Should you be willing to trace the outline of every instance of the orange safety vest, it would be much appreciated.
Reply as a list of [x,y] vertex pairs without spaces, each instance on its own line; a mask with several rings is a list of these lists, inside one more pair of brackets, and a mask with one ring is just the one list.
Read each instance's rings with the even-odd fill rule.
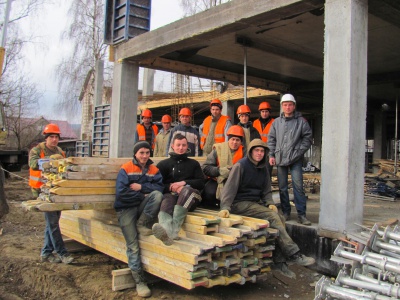
[[[235,153],[233,157],[232,158],[232,165],[233,165],[237,162],[244,157],[243,154],[243,149],[244,149],[243,145],[240,145],[238,149]],[[217,158],[217,163],[218,167],[220,165],[218,157]]]
[[259,134],[260,132],[261,139],[265,142],[269,141],[268,140],[268,134],[270,130],[270,128],[274,120],[274,118],[271,118],[271,119],[267,124],[264,129],[263,131],[262,129],[262,125],[259,119],[255,120],[253,123],[253,127],[258,130]]
[[[139,141],[146,141],[146,129],[144,125],[142,124],[137,124],[137,128],[138,138]],[[155,138],[158,133],[158,129],[157,125],[154,124],[151,126],[153,130],[153,136],[151,144],[152,149],[154,150],[155,144]]]
[[[217,123],[215,128],[214,139],[214,143],[220,143],[225,142],[224,130],[226,125],[227,120],[230,120],[230,117],[221,115],[221,116]],[[201,139],[200,148],[203,149],[208,135],[212,120],[212,116],[208,116],[204,121],[204,125],[202,129],[202,134]]]
[[[29,186],[33,187],[31,188],[39,189],[44,183],[43,179],[42,181],[41,170],[34,170],[31,168],[30,167]],[[41,149],[40,154],[40,158],[45,158],[45,154],[43,149]],[[65,159],[65,153],[62,151],[61,153]]]

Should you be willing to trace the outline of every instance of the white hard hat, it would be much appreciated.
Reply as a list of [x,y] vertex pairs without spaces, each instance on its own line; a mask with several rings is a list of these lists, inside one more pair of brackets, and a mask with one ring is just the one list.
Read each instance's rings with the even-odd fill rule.
[[281,99],[280,103],[285,102],[289,102],[289,101],[294,103],[295,105],[296,103],[296,101],[293,95],[291,94],[284,94]]

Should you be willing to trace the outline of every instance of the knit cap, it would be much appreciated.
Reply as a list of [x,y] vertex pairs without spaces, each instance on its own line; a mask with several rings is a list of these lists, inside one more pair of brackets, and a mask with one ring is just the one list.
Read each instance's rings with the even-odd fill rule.
[[151,147],[149,143],[146,141],[139,141],[136,143],[135,144],[133,148],[133,156],[135,156],[138,151],[142,148],[146,148],[150,150],[151,152]]

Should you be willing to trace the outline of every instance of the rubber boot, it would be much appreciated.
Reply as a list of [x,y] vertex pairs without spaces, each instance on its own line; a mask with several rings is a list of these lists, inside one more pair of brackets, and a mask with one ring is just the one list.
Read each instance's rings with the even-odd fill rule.
[[131,270],[132,276],[136,284],[136,290],[139,297],[144,297],[142,298],[150,297],[151,295],[151,290],[149,289],[145,280],[142,272],[138,272],[132,271]]
[[178,205],[175,205],[174,207],[173,218],[173,230],[171,236],[172,239],[176,240],[180,239],[178,235],[182,225],[184,223],[187,213],[187,209],[182,206]]
[[146,236],[148,236],[152,234],[152,229],[149,227],[151,227],[152,219],[149,217],[144,213],[142,213],[139,218],[136,225],[138,233],[141,235]]
[[160,223],[155,223],[152,228],[152,231],[155,237],[160,240],[166,245],[169,246],[173,244],[173,240],[169,237],[172,235],[173,229],[173,221],[172,217],[168,213],[161,211],[160,211],[158,216],[159,222]]

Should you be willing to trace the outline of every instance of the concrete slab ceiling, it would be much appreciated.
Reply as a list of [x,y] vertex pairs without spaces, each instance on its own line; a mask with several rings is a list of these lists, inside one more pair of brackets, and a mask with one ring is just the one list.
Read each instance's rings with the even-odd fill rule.
[[[247,52],[247,85],[284,93],[290,91],[300,99],[302,111],[322,108],[324,32],[324,0],[306,0],[302,1],[288,0],[273,1],[259,0],[234,0],[204,12],[177,21],[163,27],[138,36],[116,47],[115,58],[138,62],[140,66],[228,82],[237,85],[244,83],[244,44]],[[368,107],[374,109],[384,103],[394,101],[400,85],[400,1],[390,0],[369,0],[368,51]]]

